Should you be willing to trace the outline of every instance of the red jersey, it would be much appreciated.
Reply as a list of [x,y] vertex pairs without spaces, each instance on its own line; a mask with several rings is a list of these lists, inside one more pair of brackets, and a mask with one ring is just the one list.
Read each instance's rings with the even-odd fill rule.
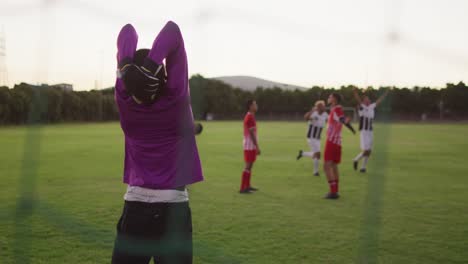
[[328,120],[327,139],[327,141],[329,141],[334,144],[339,145],[341,145],[341,138],[342,124],[339,119],[344,119],[345,117],[341,106],[337,105],[331,109]]
[[256,148],[255,144],[250,135],[249,129],[254,128],[254,134],[257,140],[257,132],[255,116],[251,113],[247,112],[244,119],[244,133],[243,144],[244,150],[255,150]]

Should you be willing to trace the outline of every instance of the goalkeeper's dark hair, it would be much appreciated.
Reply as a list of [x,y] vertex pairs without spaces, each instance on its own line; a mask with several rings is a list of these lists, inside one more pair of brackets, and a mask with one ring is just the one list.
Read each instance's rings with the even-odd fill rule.
[[134,63],[138,66],[143,66],[145,58],[147,57],[150,51],[149,49],[138,49],[134,54],[134,60],[133,58]]
[[253,99],[249,99],[248,101],[247,99],[246,106],[246,110],[249,111],[251,106],[255,100]]
[[332,93],[331,95],[334,97],[337,103],[337,104],[341,103],[342,99],[341,95],[337,93]]

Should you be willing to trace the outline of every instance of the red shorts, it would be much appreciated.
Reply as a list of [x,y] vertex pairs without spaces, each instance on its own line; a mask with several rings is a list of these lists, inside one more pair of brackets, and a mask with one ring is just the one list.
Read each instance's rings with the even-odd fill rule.
[[244,150],[244,158],[245,162],[252,163],[256,161],[257,151],[258,150]]
[[339,164],[341,160],[341,145],[335,144],[327,140],[326,143],[324,153],[324,160],[327,161],[331,161],[337,164]]

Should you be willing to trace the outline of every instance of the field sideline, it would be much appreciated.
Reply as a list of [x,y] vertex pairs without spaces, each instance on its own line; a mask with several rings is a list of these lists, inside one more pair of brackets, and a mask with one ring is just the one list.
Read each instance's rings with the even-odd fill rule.
[[[239,195],[238,191],[243,164],[242,147],[242,122],[205,122],[202,135],[197,138],[206,181],[189,187],[194,228],[195,263],[426,263],[465,263],[468,259],[468,180],[467,169],[468,125],[454,124],[376,124],[375,155],[370,159],[368,173],[364,175],[352,171],[351,160],[358,152],[359,136],[344,130],[343,164],[341,165],[340,200],[330,201],[322,198],[328,189],[322,169],[320,177],[312,177],[312,162],[305,159],[295,161],[298,150],[308,148],[305,140],[306,124],[298,122],[258,122],[260,145],[263,151],[254,168],[252,183],[261,190],[253,195]],[[115,227],[122,208],[125,186],[122,182],[123,136],[118,123],[53,125],[40,128],[14,127],[0,128],[0,263],[26,263],[28,255],[32,263],[109,263],[115,234]]]

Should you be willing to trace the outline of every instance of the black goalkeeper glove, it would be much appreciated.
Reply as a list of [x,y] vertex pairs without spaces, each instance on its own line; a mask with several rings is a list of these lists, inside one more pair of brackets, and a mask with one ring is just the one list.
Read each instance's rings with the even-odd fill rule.
[[202,133],[203,129],[203,127],[201,123],[196,123],[194,127],[194,131],[195,135],[198,135]]

